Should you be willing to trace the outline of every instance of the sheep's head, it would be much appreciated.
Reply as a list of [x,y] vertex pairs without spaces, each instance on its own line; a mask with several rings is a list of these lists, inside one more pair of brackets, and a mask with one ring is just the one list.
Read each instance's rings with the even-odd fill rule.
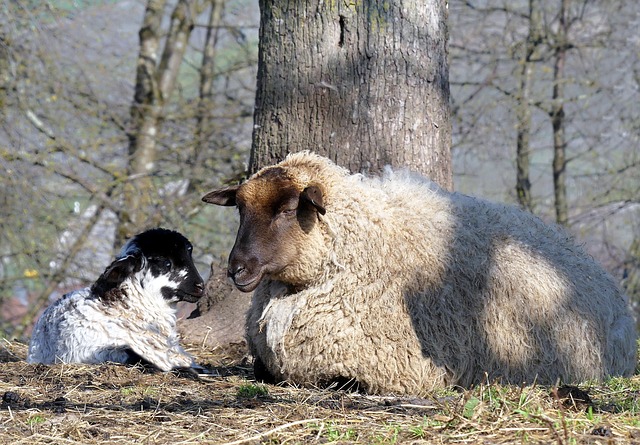
[[225,206],[237,206],[240,214],[240,224],[234,246],[229,257],[228,274],[238,289],[245,292],[253,291],[265,276],[293,285],[304,285],[317,274],[323,255],[314,244],[318,244],[319,238],[316,228],[319,215],[325,214],[323,189],[320,184],[300,184],[283,169],[276,166],[266,169],[243,184],[211,191],[202,198],[207,203]]
[[174,303],[179,301],[196,302],[204,294],[204,283],[192,259],[192,245],[184,236],[177,232],[159,228],[149,230],[133,237],[123,248],[118,258],[110,264],[92,287],[93,294],[106,301],[120,299],[122,283],[127,279],[138,280],[146,292],[152,293],[159,292],[167,302]]

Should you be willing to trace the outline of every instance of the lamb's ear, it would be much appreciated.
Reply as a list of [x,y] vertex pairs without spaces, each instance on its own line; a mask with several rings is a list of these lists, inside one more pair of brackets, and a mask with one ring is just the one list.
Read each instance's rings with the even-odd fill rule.
[[202,197],[202,201],[211,204],[223,206],[236,206],[236,193],[240,186],[239,185],[235,185],[212,191],[208,193]]
[[113,261],[105,270],[95,283],[91,287],[92,293],[100,298],[102,298],[111,290],[119,287],[126,278],[131,276],[142,269],[145,260],[141,253],[136,252]]
[[326,212],[323,201],[323,194],[322,190],[319,186],[315,185],[310,185],[304,189],[300,195],[300,201],[309,203],[323,216]]

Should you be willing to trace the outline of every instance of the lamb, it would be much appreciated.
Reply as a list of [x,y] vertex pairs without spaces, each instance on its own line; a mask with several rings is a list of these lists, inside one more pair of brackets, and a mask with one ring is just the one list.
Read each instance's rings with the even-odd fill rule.
[[128,364],[141,363],[166,371],[175,370],[184,371],[200,369],[189,354],[180,346],[176,326],[176,305],[178,301],[196,302],[203,295],[204,283],[193,262],[191,243],[181,233],[157,227],[136,235],[127,242],[116,259],[105,270],[92,286],[66,294],[46,309],[35,325],[29,347],[27,361],[31,363],[94,363],[111,362]]
[[239,208],[240,224],[228,264],[228,275],[240,291],[254,291],[246,322],[248,344],[255,361],[256,377],[305,385],[350,381],[368,393],[423,395],[447,385],[471,386],[487,380],[513,384],[571,382],[632,374],[636,365],[635,325],[627,301],[612,278],[562,230],[516,208],[442,190],[422,176],[389,169],[381,179],[352,174],[325,158],[309,152],[293,153],[280,163],[262,169],[242,184],[211,191],[202,198],[208,203]]

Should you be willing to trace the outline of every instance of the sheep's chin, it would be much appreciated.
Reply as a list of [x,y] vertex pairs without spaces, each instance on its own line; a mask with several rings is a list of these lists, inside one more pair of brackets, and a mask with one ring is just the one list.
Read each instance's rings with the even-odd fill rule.
[[263,276],[262,272],[254,276],[250,281],[246,282],[240,282],[236,280],[233,280],[235,287],[242,292],[252,292],[258,286]]

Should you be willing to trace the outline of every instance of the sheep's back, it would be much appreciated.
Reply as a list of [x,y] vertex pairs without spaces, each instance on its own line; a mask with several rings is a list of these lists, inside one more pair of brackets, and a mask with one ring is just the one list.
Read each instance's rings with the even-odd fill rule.
[[[341,203],[340,214],[329,219],[341,243],[333,249],[343,254],[337,261],[345,266],[335,278],[336,294],[342,301],[371,314],[358,320],[366,338],[379,336],[381,344],[397,344],[389,332],[399,331],[408,352],[389,354],[394,359],[412,356],[416,338],[423,357],[448,374],[446,381],[466,386],[484,379],[486,374],[514,382],[537,380],[553,384],[558,377],[571,381],[632,373],[635,367],[635,328],[627,300],[611,276],[562,229],[518,208],[445,191],[418,176],[396,177],[387,180],[370,180],[351,177],[350,192]],[[389,316],[384,306],[403,308],[410,323],[410,334],[399,317]]]
[[73,346],[74,337],[73,333],[77,322],[83,323],[82,317],[78,317],[87,298],[91,295],[90,288],[84,288],[64,295],[45,309],[34,326],[30,342],[27,360],[32,363],[53,363],[68,356]]
[[460,384],[466,385],[482,380],[484,372],[513,382],[530,381],[536,376],[540,382],[552,383],[559,377],[571,381],[603,377],[610,374],[627,374],[633,371],[635,363],[634,331],[626,300],[611,277],[560,228],[546,224],[534,216],[510,206],[495,204],[458,194],[450,194],[452,218],[448,252],[440,286],[415,293],[407,300],[425,352],[449,368]]
[[101,363],[107,361],[125,363],[129,357],[124,345],[118,345],[118,341],[127,330],[124,326],[127,319],[119,306],[109,307],[92,295],[90,288],[85,288],[64,295],[49,306],[42,314],[34,326],[27,360],[32,363]]

